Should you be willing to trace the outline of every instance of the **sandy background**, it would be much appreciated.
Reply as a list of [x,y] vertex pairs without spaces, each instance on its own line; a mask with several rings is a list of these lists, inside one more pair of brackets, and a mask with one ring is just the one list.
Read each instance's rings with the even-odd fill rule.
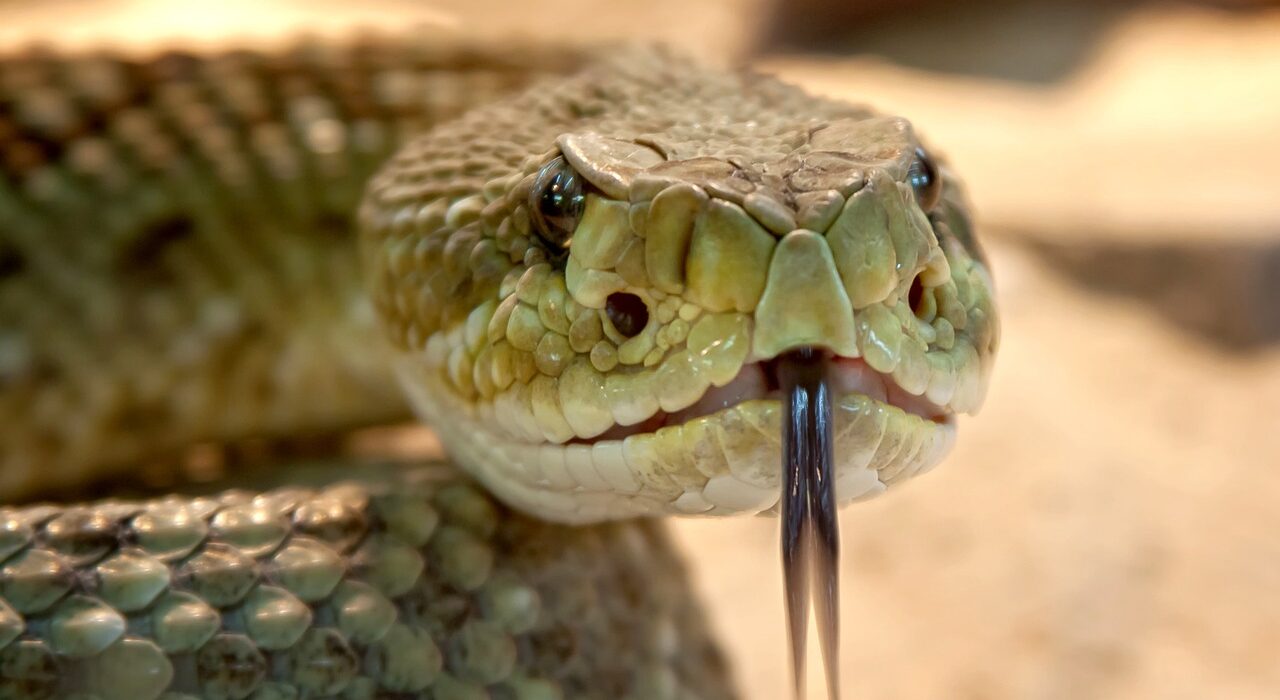
[[[395,26],[410,21],[486,30],[664,39],[715,59],[751,54],[758,65],[812,87],[909,116],[967,178],[993,260],[1004,318],[1004,344],[987,407],[980,417],[962,422],[960,444],[950,462],[926,478],[843,513],[843,671],[848,697],[973,699],[1190,698],[1271,699],[1280,695],[1280,296],[1280,12],[1080,2],[902,3],[896,10],[824,16],[822,0],[806,0],[810,21],[778,22],[767,0],[663,1],[600,5],[582,0],[550,0],[517,10],[497,0],[275,3],[266,15],[259,3],[50,0],[42,4],[0,3],[0,46],[20,45],[36,35],[84,45],[106,37],[203,39],[225,33],[267,37],[293,27],[335,32],[353,23]],[[788,688],[775,520],[741,519],[674,523],[749,699],[783,698]]]

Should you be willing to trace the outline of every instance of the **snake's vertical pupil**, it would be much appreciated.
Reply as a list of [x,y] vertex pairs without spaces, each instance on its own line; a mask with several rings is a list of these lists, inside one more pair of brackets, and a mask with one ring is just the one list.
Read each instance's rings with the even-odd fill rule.
[[925,212],[929,212],[935,208],[941,200],[942,190],[942,180],[938,173],[936,165],[923,148],[917,147],[914,160],[909,167],[907,178],[915,193],[919,205]]
[[559,253],[568,248],[574,232],[585,208],[585,197],[581,178],[561,156],[543,167],[537,176],[530,194],[529,208],[538,237],[553,253]]
[[607,296],[605,310],[610,321],[619,334],[628,338],[634,337],[644,330],[648,323],[649,317],[648,309],[644,301],[635,294],[618,292]]

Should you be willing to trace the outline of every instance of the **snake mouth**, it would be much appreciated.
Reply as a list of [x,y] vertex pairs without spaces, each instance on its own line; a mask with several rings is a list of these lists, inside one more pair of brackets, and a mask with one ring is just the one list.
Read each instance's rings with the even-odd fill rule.
[[[593,438],[572,440],[573,443],[586,444],[625,439],[630,436],[656,432],[664,427],[680,425],[750,401],[762,400],[782,403],[784,398],[779,377],[779,359],[774,358],[745,364],[731,382],[720,387],[712,386],[692,405],[675,412],[658,411],[643,421],[629,425],[618,425]],[[864,396],[880,404],[896,408],[905,413],[936,424],[949,425],[954,421],[954,415],[950,410],[905,390],[891,376],[874,370],[863,359],[833,355],[827,364],[832,393],[835,397]]]
[[[440,399],[447,395],[434,372],[424,372],[407,362],[399,366],[413,402],[455,458],[476,466],[476,476],[509,504],[549,520],[583,522],[653,514],[721,515],[778,512],[782,491],[781,464],[787,399],[783,360],[762,360],[742,365],[729,382],[706,390],[677,410],[651,409],[646,417],[587,436],[556,438],[544,431],[534,412],[540,409],[532,388],[518,388],[501,401],[481,404],[474,411]],[[956,424],[951,411],[903,391],[888,377],[872,370],[863,361],[820,350],[832,416],[833,468],[836,504],[842,504],[875,495],[938,464],[954,444]]]

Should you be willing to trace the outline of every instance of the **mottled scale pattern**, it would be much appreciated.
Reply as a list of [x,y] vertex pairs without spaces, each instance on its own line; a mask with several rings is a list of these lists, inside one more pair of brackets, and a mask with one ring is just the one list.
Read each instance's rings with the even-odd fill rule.
[[118,51],[65,54],[37,48],[0,57],[0,498],[22,497],[147,463],[161,463],[190,443],[335,431],[408,415],[378,347],[375,326],[360,287],[352,223],[366,180],[407,137],[574,62],[569,49],[507,43],[489,46],[425,32],[411,36],[299,41],[279,49],[160,53],[140,56]]
[[491,698],[500,700],[730,698],[724,662],[711,644],[682,568],[659,525],[650,520],[575,529],[541,523],[508,511],[476,487],[441,465],[366,466],[361,479],[259,492],[230,490],[203,496],[3,508],[0,512],[0,698],[138,700],[193,698]]

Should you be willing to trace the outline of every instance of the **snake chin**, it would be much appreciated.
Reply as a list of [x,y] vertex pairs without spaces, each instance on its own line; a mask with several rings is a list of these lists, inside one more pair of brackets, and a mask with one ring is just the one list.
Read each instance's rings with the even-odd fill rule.
[[[697,402],[679,411],[671,412],[658,411],[644,421],[630,425],[618,425],[596,437],[571,441],[582,444],[625,439],[630,436],[656,432],[665,427],[684,424],[750,401],[759,400],[781,402],[782,398],[775,360],[746,363],[734,379],[722,386],[709,388]],[[885,405],[897,408],[905,413],[937,424],[948,425],[954,422],[954,414],[924,397],[911,394],[904,389],[890,376],[874,370],[863,359],[835,356],[829,366],[829,377],[833,394],[837,397],[863,396]]]

